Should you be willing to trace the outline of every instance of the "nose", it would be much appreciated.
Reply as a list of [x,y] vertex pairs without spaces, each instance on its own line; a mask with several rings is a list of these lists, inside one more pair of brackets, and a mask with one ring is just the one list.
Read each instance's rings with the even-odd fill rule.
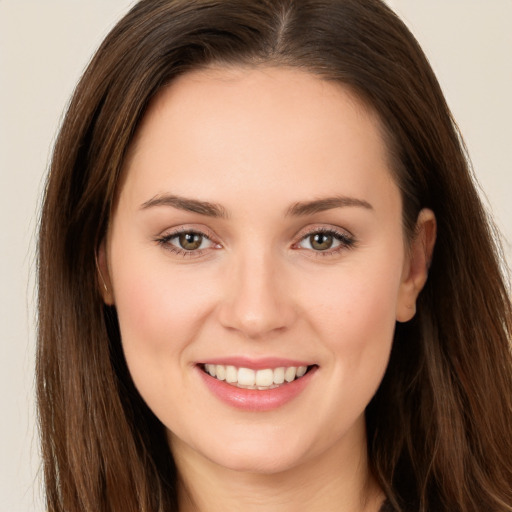
[[225,286],[225,292],[218,311],[220,323],[227,329],[237,332],[250,339],[262,339],[290,328],[296,317],[296,311],[293,298],[293,290],[285,272],[279,266],[271,254],[254,254],[246,257],[241,257],[232,262],[229,272],[229,277]]

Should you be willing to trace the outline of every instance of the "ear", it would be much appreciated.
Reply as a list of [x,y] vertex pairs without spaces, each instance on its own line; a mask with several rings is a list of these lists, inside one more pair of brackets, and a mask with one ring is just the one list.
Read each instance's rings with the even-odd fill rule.
[[406,322],[412,319],[416,312],[416,301],[419,294],[425,285],[428,275],[428,269],[430,265],[436,237],[436,221],[434,213],[429,209],[422,209],[418,216],[414,237],[411,242],[405,258],[397,304],[396,315],[397,322]]
[[103,240],[96,255],[96,262],[98,287],[103,298],[104,303],[110,306],[114,305],[114,298],[112,285],[111,283],[106,251],[106,245],[105,240]]

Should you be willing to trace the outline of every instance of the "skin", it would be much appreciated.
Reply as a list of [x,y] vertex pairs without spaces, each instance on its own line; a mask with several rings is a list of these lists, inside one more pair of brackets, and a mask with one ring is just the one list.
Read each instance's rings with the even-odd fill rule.
[[[346,89],[302,71],[280,68],[214,68],[190,73],[177,79],[154,100],[139,129],[128,156],[109,231],[99,255],[105,302],[117,306],[123,346],[130,372],[142,397],[168,430],[168,437],[180,475],[180,506],[182,510],[267,510],[378,511],[384,496],[368,470],[364,410],[377,389],[387,366],[396,321],[406,321],[414,316],[416,298],[424,284],[435,235],[435,218],[430,210],[420,212],[416,239],[404,241],[400,193],[392,176],[378,118]],[[296,359],[317,365],[317,370],[301,394],[281,407],[266,412],[242,411],[221,401],[204,385],[196,363],[213,358],[243,355],[254,358],[271,356]],[[168,194],[217,204],[222,217],[183,210],[178,204],[147,204]],[[200,248],[181,255],[176,230],[205,233]],[[332,197],[353,200],[316,211],[290,213],[295,205]],[[320,229],[334,231],[339,238],[329,250],[318,250],[309,236]]]

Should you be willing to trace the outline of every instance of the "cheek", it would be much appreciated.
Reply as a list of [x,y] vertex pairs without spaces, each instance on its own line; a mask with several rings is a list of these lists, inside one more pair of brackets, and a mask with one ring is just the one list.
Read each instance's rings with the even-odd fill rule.
[[401,265],[396,263],[385,265],[364,265],[350,268],[333,277],[322,291],[317,290],[309,296],[310,318],[315,330],[330,354],[336,382],[340,382],[340,389],[351,390],[344,398],[348,401],[353,401],[354,407],[368,403],[378,387],[386,369],[392,344],[396,320],[396,303],[401,277]]
[[[206,265],[185,264],[179,265],[169,260],[168,255],[159,250],[138,247],[136,242],[128,246],[127,235],[124,239],[125,245],[116,247],[114,243],[111,248],[112,281],[119,322],[123,350],[129,371],[136,386],[142,396],[150,406],[161,401],[169,407],[169,397],[163,396],[164,390],[179,390],[187,386],[195,348],[203,330],[214,309],[219,291],[220,282],[218,269],[213,269]],[[179,391],[172,396],[179,395]]]
[[383,330],[388,332],[393,330],[396,318],[396,303],[400,284],[401,268],[399,264],[393,266],[359,265],[343,269],[338,273],[332,273],[323,287],[307,286],[303,294],[308,305],[312,318],[316,318],[317,327],[323,331],[331,334],[327,337],[334,340],[345,339],[350,339],[359,345],[371,340],[365,338],[364,333],[373,333],[378,336],[379,331]]
[[143,254],[130,259],[116,259],[112,278],[123,349],[130,373],[141,395],[146,398],[158,390],[169,389],[170,384],[174,388],[181,385],[177,378],[186,363],[187,350],[201,325],[211,299],[201,286],[201,281],[187,279],[187,272],[171,272],[168,264],[148,260]]
[[123,350],[130,375],[140,395],[157,416],[168,425],[175,409],[187,409],[193,405],[188,403],[185,391],[188,385],[187,363],[190,359],[187,355],[201,321],[200,310],[196,290],[177,279],[173,280],[160,269],[153,267],[151,272],[138,273],[132,270],[142,267],[133,266],[125,276],[120,268],[115,293],[120,298],[116,302]]

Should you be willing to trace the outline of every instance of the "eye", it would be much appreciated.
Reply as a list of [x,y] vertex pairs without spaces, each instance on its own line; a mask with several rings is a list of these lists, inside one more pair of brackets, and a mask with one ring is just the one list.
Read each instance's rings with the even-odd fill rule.
[[310,235],[303,241],[307,243],[311,249],[320,251],[324,251],[332,248],[336,241],[337,241],[332,234],[325,233],[317,233]]
[[203,235],[198,233],[192,232],[185,232],[187,233],[182,233],[172,238],[171,240],[175,240],[175,243],[181,248],[188,251],[192,251],[203,248],[205,248],[201,246],[208,244],[206,243],[210,241]]
[[315,252],[322,253],[331,254],[343,249],[352,247],[355,243],[354,238],[346,233],[335,231],[337,230],[325,229],[316,229],[307,234],[296,244],[299,248],[311,250]]
[[172,252],[181,255],[200,255],[205,250],[212,248],[220,247],[219,245],[214,243],[208,235],[199,231],[191,230],[180,230],[179,232],[175,232],[164,235],[156,239],[156,242]]

